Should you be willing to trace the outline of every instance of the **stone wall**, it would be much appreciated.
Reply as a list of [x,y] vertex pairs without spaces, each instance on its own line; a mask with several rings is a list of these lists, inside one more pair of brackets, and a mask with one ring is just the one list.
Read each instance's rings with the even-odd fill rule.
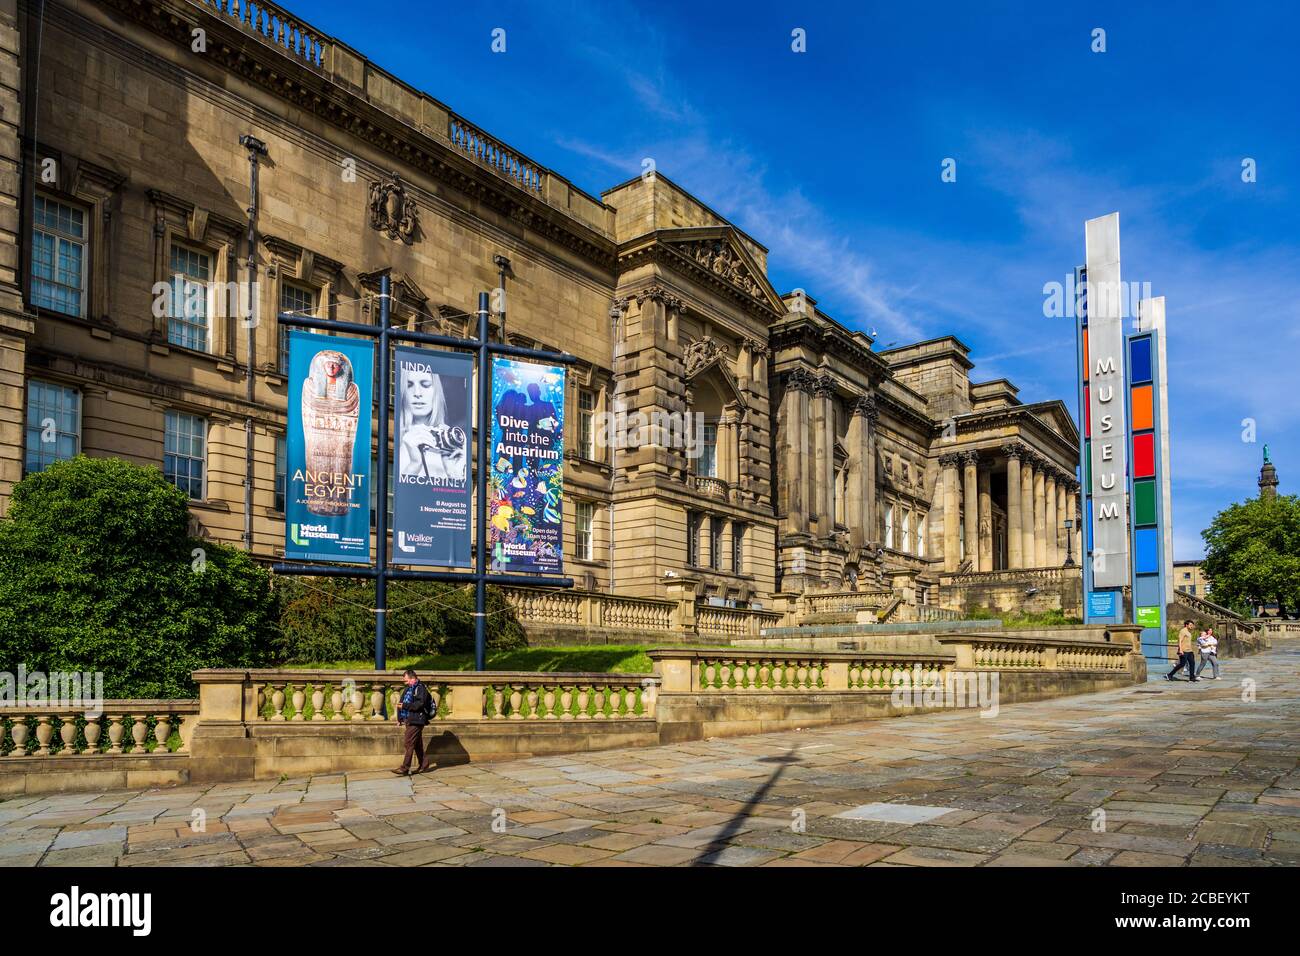
[[986,608],[998,612],[1037,613],[1060,611],[1067,616],[1082,619],[1082,575],[1077,567],[1072,569],[1058,568],[1002,571],[985,574],[946,575],[940,578],[939,603],[944,607],[956,609],[959,613],[968,614],[978,608]]

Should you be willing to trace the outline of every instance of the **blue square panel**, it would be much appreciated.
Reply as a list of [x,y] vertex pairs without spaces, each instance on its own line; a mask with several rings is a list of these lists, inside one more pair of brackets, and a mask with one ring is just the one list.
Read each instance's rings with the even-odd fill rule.
[[1151,350],[1152,342],[1151,337],[1147,335],[1130,339],[1130,382],[1134,384],[1152,381],[1152,354]]
[[1093,551],[1093,501],[1090,495],[1086,503],[1086,549],[1089,554]]
[[1152,528],[1134,530],[1134,570],[1136,574],[1154,574],[1159,572],[1159,553],[1157,529]]

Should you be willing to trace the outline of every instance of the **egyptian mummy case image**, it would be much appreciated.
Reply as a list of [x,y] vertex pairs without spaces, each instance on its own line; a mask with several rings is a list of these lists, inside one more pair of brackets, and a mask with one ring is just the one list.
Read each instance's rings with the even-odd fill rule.
[[312,497],[306,504],[307,511],[317,515],[340,515],[348,513],[351,496],[354,446],[359,418],[359,395],[351,362],[342,352],[323,349],[312,358],[308,377],[304,380],[301,401],[305,448],[306,470],[316,474],[315,484],[331,489],[329,497]]

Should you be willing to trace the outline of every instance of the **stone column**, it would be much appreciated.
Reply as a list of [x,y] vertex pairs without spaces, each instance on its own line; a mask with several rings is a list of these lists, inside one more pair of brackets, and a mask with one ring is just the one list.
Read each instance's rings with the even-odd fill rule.
[[995,567],[992,513],[991,486],[991,466],[986,464],[978,473],[978,518],[979,536],[978,559],[980,571],[992,571]]
[[1082,564],[1083,558],[1080,519],[1079,515],[1077,494],[1079,487],[1078,483],[1070,481],[1066,496],[1066,502],[1067,518],[1073,523],[1069,532],[1072,541],[1068,553],[1070,553],[1077,564]]
[[862,477],[864,492],[864,503],[863,514],[865,543],[872,544],[878,542],[878,510],[876,500],[876,475],[877,467],[876,444],[876,433],[878,418],[878,409],[875,396],[869,395],[859,400],[864,420],[863,432],[865,445],[864,461],[865,465]]
[[1064,522],[1067,517],[1067,508],[1066,504],[1067,490],[1071,480],[1064,472],[1057,477],[1057,505],[1056,509],[1057,525],[1057,556],[1056,565],[1062,565],[1066,554],[1066,537],[1067,533],[1064,528]]
[[960,562],[959,555],[960,542],[959,535],[959,475],[958,471],[959,457],[955,454],[946,454],[939,459],[943,475],[943,519],[944,569],[950,572],[956,571]]
[[1034,470],[1034,458],[1032,452],[1027,450],[1022,454],[1020,471],[1021,483],[1021,521],[1022,543],[1022,568],[1030,568],[1035,566],[1033,474]]
[[786,514],[786,533],[802,533],[809,530],[808,517],[811,507],[806,469],[810,456],[810,432],[808,426],[808,400],[813,378],[805,369],[796,369],[785,376],[784,391],[780,411],[780,442],[785,451],[782,466],[781,484]]
[[861,547],[873,538],[867,516],[869,465],[868,445],[870,440],[867,402],[872,401],[866,396],[859,396],[852,405],[849,429],[849,439],[851,460],[846,481],[846,523],[850,530],[850,543],[856,547]]
[[1045,549],[1046,561],[1045,566],[1056,567],[1061,563],[1058,557],[1058,545],[1059,527],[1057,507],[1057,479],[1055,469],[1049,466],[1045,473],[1045,536]]
[[969,560],[971,571],[981,570],[979,561],[978,506],[978,454],[973,451],[961,452],[963,468],[965,551],[964,560]]
[[1033,505],[1034,517],[1033,532],[1036,567],[1045,567],[1047,563],[1045,520],[1046,516],[1045,507],[1045,480],[1046,474],[1045,461],[1039,457],[1035,462],[1033,481]]
[[834,516],[835,487],[834,454],[836,428],[834,390],[834,380],[828,375],[824,375],[819,379],[816,391],[820,432],[818,470],[818,477],[821,490],[819,513],[821,517],[820,527],[822,535],[831,535],[834,531],[835,519],[843,523],[844,515]]
[[1001,448],[1007,460],[1007,551],[1008,567],[1014,569],[1023,567],[1022,505],[1021,500],[1021,449],[1018,444],[1008,443]]

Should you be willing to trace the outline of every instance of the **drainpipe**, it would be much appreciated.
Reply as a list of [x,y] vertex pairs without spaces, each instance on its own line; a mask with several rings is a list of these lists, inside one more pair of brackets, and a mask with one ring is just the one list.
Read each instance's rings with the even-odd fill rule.
[[[609,489],[608,570],[608,590],[611,595],[615,590],[615,554],[614,539],[616,455],[619,440],[615,439],[612,445],[607,442],[607,451],[610,466]],[[610,391],[607,404],[609,409],[603,409],[608,424],[614,424],[614,416],[612,410],[614,405],[617,377],[617,365],[620,349],[621,321],[623,313],[619,301],[616,300],[610,309],[609,315],[611,322],[611,368]],[[608,440],[614,428],[607,427],[605,431]]]
[[251,553],[253,546],[252,515],[254,448],[254,429],[253,408],[255,400],[254,355],[254,338],[259,304],[257,294],[257,233],[259,157],[267,155],[267,144],[250,134],[240,135],[239,144],[248,150],[250,166],[250,204],[248,208],[247,260],[249,313],[245,320],[247,364],[246,369],[246,393],[245,442],[244,511],[243,543],[246,551]]
[[493,256],[493,262],[498,266],[499,274],[498,289],[500,300],[498,304],[499,308],[500,332],[502,344],[509,344],[506,335],[506,278],[510,265],[510,260],[505,256],[498,254]]

